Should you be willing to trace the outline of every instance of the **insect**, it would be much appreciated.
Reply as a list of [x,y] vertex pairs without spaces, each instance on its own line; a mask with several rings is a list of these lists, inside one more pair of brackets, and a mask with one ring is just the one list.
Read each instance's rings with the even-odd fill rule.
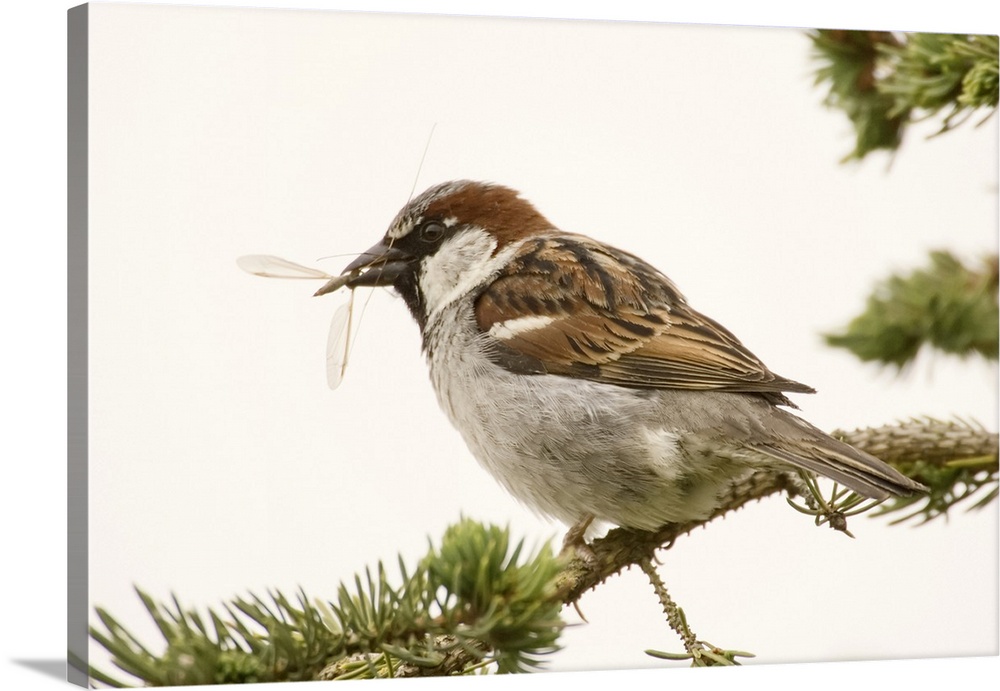
[[[273,255],[247,255],[237,258],[236,264],[247,273],[268,278],[324,280],[328,281],[314,295],[323,295],[334,292],[345,286],[356,273],[349,273],[337,276],[331,275],[321,270],[298,264]],[[327,341],[326,359],[327,367],[327,384],[332,389],[336,389],[341,383],[348,364],[354,307],[354,291],[352,287],[348,300],[339,306],[332,318]]]
[[[326,280],[328,282],[313,294],[317,296],[335,292],[346,285],[352,279],[361,274],[360,270],[347,272],[337,276],[272,255],[246,255],[237,258],[237,266],[251,274],[268,278],[301,279]],[[336,389],[342,381],[347,366],[350,347],[354,304],[354,288],[351,287],[349,300],[338,308],[332,317],[327,343],[327,383],[331,389]],[[412,199],[436,126],[435,122],[432,126],[421,157],[410,193]]]

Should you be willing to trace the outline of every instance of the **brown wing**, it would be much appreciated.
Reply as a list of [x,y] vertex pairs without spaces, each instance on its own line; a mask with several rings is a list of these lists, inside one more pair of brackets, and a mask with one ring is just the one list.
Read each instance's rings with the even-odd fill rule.
[[[479,329],[496,339],[496,361],[516,372],[560,374],[636,388],[663,388],[757,392],[812,392],[812,388],[774,374],[728,330],[691,308],[669,280],[638,257],[575,235],[541,237],[525,245],[507,268],[477,299],[476,314]],[[774,401],[787,402],[780,395]]]

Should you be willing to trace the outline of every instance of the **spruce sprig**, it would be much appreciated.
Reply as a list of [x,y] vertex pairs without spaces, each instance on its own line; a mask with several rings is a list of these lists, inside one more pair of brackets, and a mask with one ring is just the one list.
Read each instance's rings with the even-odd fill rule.
[[969,268],[948,251],[931,252],[929,265],[904,275],[895,275],[882,282],[868,299],[865,311],[851,321],[842,332],[825,336],[828,345],[848,349],[863,361],[873,361],[902,368],[913,360],[925,344],[945,352],[963,356],[977,354],[994,361],[998,356],[998,261],[995,255],[983,261],[981,267]]
[[[348,679],[527,671],[537,668],[559,645],[561,608],[632,564],[650,567],[657,551],[669,548],[680,537],[754,501],[776,493],[802,493],[802,484],[783,473],[764,469],[736,485],[709,519],[669,525],[653,532],[618,528],[591,542],[584,553],[555,557],[547,546],[528,555],[522,542],[513,545],[507,530],[464,519],[447,530],[441,541],[411,570],[400,560],[396,585],[381,564],[338,586],[333,601],[313,600],[300,590],[293,601],[277,591],[261,597],[237,598],[203,614],[183,607],[175,597],[163,604],[139,590],[141,600],[166,641],[165,649],[157,652],[139,640],[104,609],[96,609],[100,626],[91,627],[91,637],[111,653],[113,665],[139,683],[150,686],[302,680]],[[959,503],[985,506],[997,498],[998,437],[972,422],[917,419],[881,427],[831,434],[878,457],[931,488],[930,494],[881,504],[879,514],[897,511],[905,514],[898,522],[921,516],[926,520],[945,515]],[[689,660],[693,665],[734,663],[746,652],[721,650],[694,637],[679,607],[673,607],[680,619],[670,623],[685,641],[685,654],[650,651],[657,658]],[[119,688],[133,683],[91,667],[93,682]],[[829,514],[855,514],[855,506],[836,491]],[[663,605],[669,600],[664,587],[657,592]]]
[[962,504],[968,511],[981,509],[996,500],[1000,486],[1000,474],[998,464],[998,435],[987,431],[983,426],[973,421],[920,418],[880,427],[860,429],[850,432],[833,432],[834,436],[877,456],[907,476],[928,486],[929,492],[908,497],[895,497],[883,503],[869,515],[876,516],[894,515],[893,524],[914,520],[924,523],[939,518],[946,518],[952,510]]
[[816,71],[816,86],[826,85],[828,90],[824,103],[829,107],[843,111],[853,124],[856,135],[856,148],[843,160],[858,159],[875,150],[895,150],[901,143],[909,111],[898,106],[894,98],[879,89],[877,77],[882,59],[880,47],[899,43],[897,38],[888,32],[849,31],[845,30],[817,30],[807,34],[812,41],[815,55],[819,65]]
[[[139,589],[138,594],[166,643],[161,653],[143,644],[102,607],[96,610],[101,627],[90,627],[91,637],[110,652],[114,666],[146,686],[164,686],[473,673],[494,664],[499,673],[522,672],[538,667],[549,653],[556,652],[563,623],[559,615],[562,605],[554,586],[561,564],[546,546],[529,555],[522,543],[512,544],[508,530],[464,519],[447,530],[438,549],[432,545],[428,555],[411,571],[400,561],[400,582],[394,585],[382,563],[338,587],[333,602],[312,601],[301,589],[293,600],[276,590],[263,597],[237,598],[205,613],[183,607],[175,596],[163,604]],[[127,687],[129,683],[92,667],[91,679],[115,688]]]
[[817,62],[816,84],[827,86],[826,105],[843,111],[853,123],[856,136],[855,148],[844,160],[859,160],[877,149],[895,151],[901,143],[908,125],[919,120],[940,116],[941,126],[937,134],[951,130],[979,110],[987,110],[984,120],[996,112],[1000,91],[998,76],[998,37],[989,35],[963,35],[841,30],[817,30],[808,32]]

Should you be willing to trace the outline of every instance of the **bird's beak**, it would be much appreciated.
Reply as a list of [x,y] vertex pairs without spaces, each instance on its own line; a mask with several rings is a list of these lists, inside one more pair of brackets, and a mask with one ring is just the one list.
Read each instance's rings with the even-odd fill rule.
[[389,246],[381,241],[362,253],[343,270],[341,275],[331,279],[313,295],[316,296],[324,295],[345,286],[352,288],[364,286],[383,286],[392,285],[396,278],[405,272],[414,259],[410,254]]

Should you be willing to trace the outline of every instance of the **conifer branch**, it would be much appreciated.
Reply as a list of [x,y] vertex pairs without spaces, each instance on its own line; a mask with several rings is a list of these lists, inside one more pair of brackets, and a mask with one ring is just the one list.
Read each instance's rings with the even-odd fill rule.
[[924,345],[958,356],[978,355],[995,361],[998,356],[1000,321],[998,310],[999,261],[996,255],[985,258],[978,268],[967,267],[948,251],[931,252],[929,265],[904,275],[895,275],[880,283],[867,301],[865,311],[856,317],[839,333],[826,335],[827,344],[845,348],[864,361],[873,361],[902,368],[912,361]]
[[[761,471],[732,488],[717,511],[707,520],[668,525],[654,532],[616,528],[578,553],[571,548],[557,559],[547,547],[528,555],[521,542],[513,546],[507,530],[464,519],[447,530],[440,543],[412,570],[400,560],[398,584],[393,583],[382,563],[338,588],[334,601],[315,600],[300,591],[293,600],[276,591],[265,597],[237,598],[204,614],[182,606],[176,597],[162,604],[140,590],[139,595],[166,642],[165,651],[153,652],[101,607],[96,610],[100,625],[91,627],[91,636],[111,653],[115,667],[148,686],[467,674],[479,671],[516,672],[532,670],[557,649],[562,627],[560,610],[613,575],[634,564],[649,572],[657,550],[670,548],[675,540],[723,515],[771,494],[808,495],[807,485],[794,475]],[[997,435],[969,422],[917,420],[834,435],[875,455],[932,488],[928,496],[884,505],[880,514],[904,508],[928,521],[977,493],[976,509],[997,497]],[[735,658],[749,653],[722,650],[694,638],[680,608],[673,604],[661,582],[658,597],[671,610],[672,624],[684,638],[686,654],[647,651],[664,659],[690,659],[694,665],[737,663]],[[91,669],[92,681],[120,688],[129,684],[103,670]]]
[[[927,485],[931,492],[910,498],[898,498],[881,505],[878,516],[909,508],[910,512],[894,524],[921,515],[925,521],[945,515],[952,507],[977,495],[977,500],[970,508],[981,508],[997,498],[998,472],[998,436],[973,423],[925,419],[848,432],[833,432],[835,436],[882,459],[910,477]],[[603,537],[590,543],[590,555],[569,555],[570,560],[559,576],[558,589],[566,603],[574,602],[586,592],[627,567],[648,562],[658,549],[669,549],[678,538],[752,502],[780,492],[793,496],[805,494],[803,484],[791,475],[761,470],[732,489],[723,503],[707,520],[667,525],[656,531],[639,531],[618,527]]]
[[998,498],[998,434],[990,432],[977,423],[958,420],[942,421],[926,418],[912,420],[893,425],[857,430],[853,432],[834,432],[833,435],[884,460],[906,475],[929,487],[928,494],[896,498],[881,505],[872,515],[879,516],[900,512],[905,514],[893,520],[894,524],[918,518],[923,522],[946,516],[953,507],[963,503],[971,510],[982,508]]
[[982,108],[988,112],[982,121],[996,112],[1000,90],[998,75],[998,36],[993,36],[836,30],[809,31],[818,65],[815,83],[827,86],[826,105],[844,111],[855,127],[856,147],[844,160],[859,160],[875,150],[896,150],[901,143],[908,124],[923,119],[940,116],[941,126],[937,134],[952,130]]
[[657,572],[653,561],[646,561],[639,565],[650,580],[670,627],[681,639],[686,652],[682,654],[647,649],[646,653],[656,658],[678,661],[689,660],[694,667],[717,666],[731,666],[740,664],[735,657],[754,657],[751,653],[740,651],[723,650],[703,640],[699,640],[687,623],[686,615],[669,594],[663,581]]
[[[527,555],[522,542],[512,546],[508,531],[465,519],[449,528],[442,539],[413,570],[400,563],[400,584],[393,584],[382,564],[338,588],[335,601],[314,601],[300,591],[294,601],[275,591],[266,599],[254,595],[235,599],[205,614],[183,607],[174,596],[171,604],[160,603],[140,590],[139,595],[166,642],[165,651],[155,654],[100,607],[96,611],[102,627],[91,626],[91,637],[111,653],[113,665],[144,685],[159,686],[432,675],[472,673],[488,662],[498,672],[523,672],[536,668],[544,657],[558,650],[561,602],[554,596],[554,581],[560,566],[548,547]],[[104,671],[91,668],[93,681],[120,688],[130,684]]]
[[[300,591],[293,601],[275,590],[265,599],[254,595],[236,599],[204,614],[182,606],[175,596],[167,605],[139,590],[140,598],[166,642],[164,652],[153,652],[101,607],[96,610],[101,626],[91,627],[91,637],[109,651],[116,667],[148,686],[466,674],[487,669],[503,672],[529,671],[557,649],[563,623],[559,614],[564,605],[574,603],[587,591],[634,563],[648,571],[658,549],[669,549],[677,538],[749,503],[782,491],[790,496],[803,495],[805,485],[796,476],[761,470],[733,488],[711,518],[645,531],[618,528],[590,543],[584,553],[569,552],[556,559],[547,548],[525,556],[522,542],[512,546],[506,530],[465,519],[448,530],[440,543],[412,571],[400,560],[400,584],[394,585],[382,564],[338,588],[335,601],[315,601]],[[932,489],[928,495],[882,505],[879,515],[907,508],[910,513],[895,522],[922,515],[924,521],[946,514],[952,507],[977,495],[971,508],[980,508],[997,498],[998,436],[965,421],[914,420],[903,423],[834,435],[881,458]],[[685,637],[686,655],[647,651],[664,659],[691,659],[693,664],[732,664],[747,653],[723,650],[694,639],[680,609],[673,605],[673,624]],[[94,682],[120,688],[129,684],[102,670],[91,669]],[[658,595],[664,604],[665,586]]]

